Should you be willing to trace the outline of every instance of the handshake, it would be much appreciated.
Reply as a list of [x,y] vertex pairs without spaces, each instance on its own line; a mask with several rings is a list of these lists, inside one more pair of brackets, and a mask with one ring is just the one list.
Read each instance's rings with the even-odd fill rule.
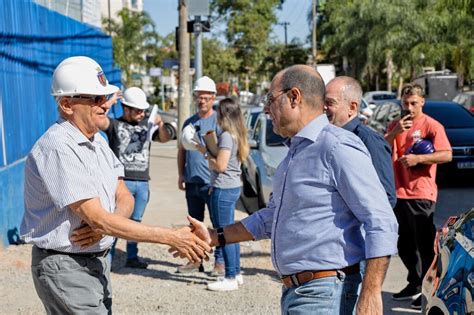
[[169,252],[175,257],[185,258],[194,263],[202,262],[202,260],[209,260],[208,254],[212,252],[212,247],[218,244],[216,231],[207,228],[203,223],[189,216],[186,216],[191,225],[178,229],[174,230],[174,237],[167,243],[170,247]]

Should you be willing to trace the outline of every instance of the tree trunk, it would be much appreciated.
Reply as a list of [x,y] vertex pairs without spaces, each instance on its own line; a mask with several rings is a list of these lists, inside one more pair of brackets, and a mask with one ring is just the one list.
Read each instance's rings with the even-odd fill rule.
[[399,76],[398,92],[398,97],[401,97],[401,94],[404,83],[403,77],[400,71]]
[[387,53],[386,61],[387,75],[387,91],[392,91],[392,85],[393,69],[393,65],[392,52],[389,50]]
[[379,90],[380,82],[380,77],[378,71],[375,76],[375,90]]

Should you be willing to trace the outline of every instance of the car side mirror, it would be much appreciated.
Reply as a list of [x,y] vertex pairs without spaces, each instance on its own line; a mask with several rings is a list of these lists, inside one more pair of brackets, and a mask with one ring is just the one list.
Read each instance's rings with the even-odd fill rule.
[[256,140],[254,139],[250,139],[248,140],[249,146],[252,149],[258,149],[258,144]]

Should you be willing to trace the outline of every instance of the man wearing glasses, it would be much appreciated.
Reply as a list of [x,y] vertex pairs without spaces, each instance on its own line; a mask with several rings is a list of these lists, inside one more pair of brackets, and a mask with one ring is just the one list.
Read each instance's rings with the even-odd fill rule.
[[[361,140],[354,134],[331,124],[324,113],[325,87],[322,78],[314,68],[304,65],[295,65],[279,72],[272,81],[264,110],[271,118],[275,133],[288,138],[289,153],[278,167],[273,178],[273,192],[267,207],[260,210],[238,223],[214,230],[209,230],[200,222],[193,220],[194,232],[212,245],[271,238],[273,264],[281,279],[283,286],[281,300],[282,314],[352,314],[357,300],[357,314],[383,314],[381,289],[389,262],[389,256],[396,253],[398,225],[383,187],[371,162],[370,155]],[[359,262],[367,258],[366,270],[363,280],[359,271]],[[358,299],[358,287],[362,280],[362,289]],[[361,231],[362,227],[365,232],[365,238]]]
[[[105,123],[98,127],[106,133],[109,141],[109,146],[123,165],[125,172],[124,180],[127,187],[136,201],[130,218],[137,222],[141,222],[149,199],[149,183],[150,140],[158,141],[162,143],[169,141],[170,136],[159,114],[154,117],[154,125],[149,129],[148,122],[145,118],[145,111],[150,106],[146,98],[144,91],[137,87],[132,87],[125,90],[121,101],[123,109],[123,116],[117,119],[105,119]],[[126,247],[127,253],[127,258],[125,267],[146,269],[148,265],[145,261],[139,259],[137,242],[129,240]]]
[[[184,146],[180,144],[178,150],[178,188],[185,191],[188,210],[190,216],[202,222],[205,216],[205,206],[210,207],[209,203],[210,199],[209,195],[210,173],[207,161],[199,151],[185,150]],[[213,109],[213,105],[216,95],[216,86],[214,81],[206,75],[197,80],[193,92],[194,99],[198,109],[197,113],[193,115],[184,122],[183,128],[192,123],[201,138],[210,130],[217,131],[217,114]],[[199,271],[204,272],[203,265],[190,263],[186,265],[178,267],[178,272],[185,273]],[[224,270],[224,264],[223,255],[217,250],[214,275],[223,274]]]
[[32,244],[32,275],[36,290],[48,314],[112,314],[112,295],[110,277],[110,264],[107,255],[114,241],[114,236],[132,240],[165,244],[178,249],[182,257],[186,257],[191,261],[201,261],[211,249],[207,244],[191,233],[190,228],[170,229],[145,225],[128,219],[133,208],[134,201],[123,180],[123,166],[111,150],[103,137],[98,133],[99,127],[107,120],[106,115],[111,103],[107,101],[107,96],[117,92],[118,88],[109,84],[99,64],[87,57],[69,57],[57,66],[53,75],[52,94],[55,98],[60,117],[34,145],[25,162],[25,211],[20,230],[22,240]]

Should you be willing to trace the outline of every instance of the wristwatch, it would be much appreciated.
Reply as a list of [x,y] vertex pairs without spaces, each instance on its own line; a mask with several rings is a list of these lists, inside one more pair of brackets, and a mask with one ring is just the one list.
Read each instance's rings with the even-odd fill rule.
[[217,232],[218,241],[218,245],[222,247],[225,246],[226,242],[226,240],[224,234],[224,230],[221,226],[221,228],[217,228],[216,232]]
[[204,158],[207,159],[209,157],[209,153],[207,150],[204,154]]

